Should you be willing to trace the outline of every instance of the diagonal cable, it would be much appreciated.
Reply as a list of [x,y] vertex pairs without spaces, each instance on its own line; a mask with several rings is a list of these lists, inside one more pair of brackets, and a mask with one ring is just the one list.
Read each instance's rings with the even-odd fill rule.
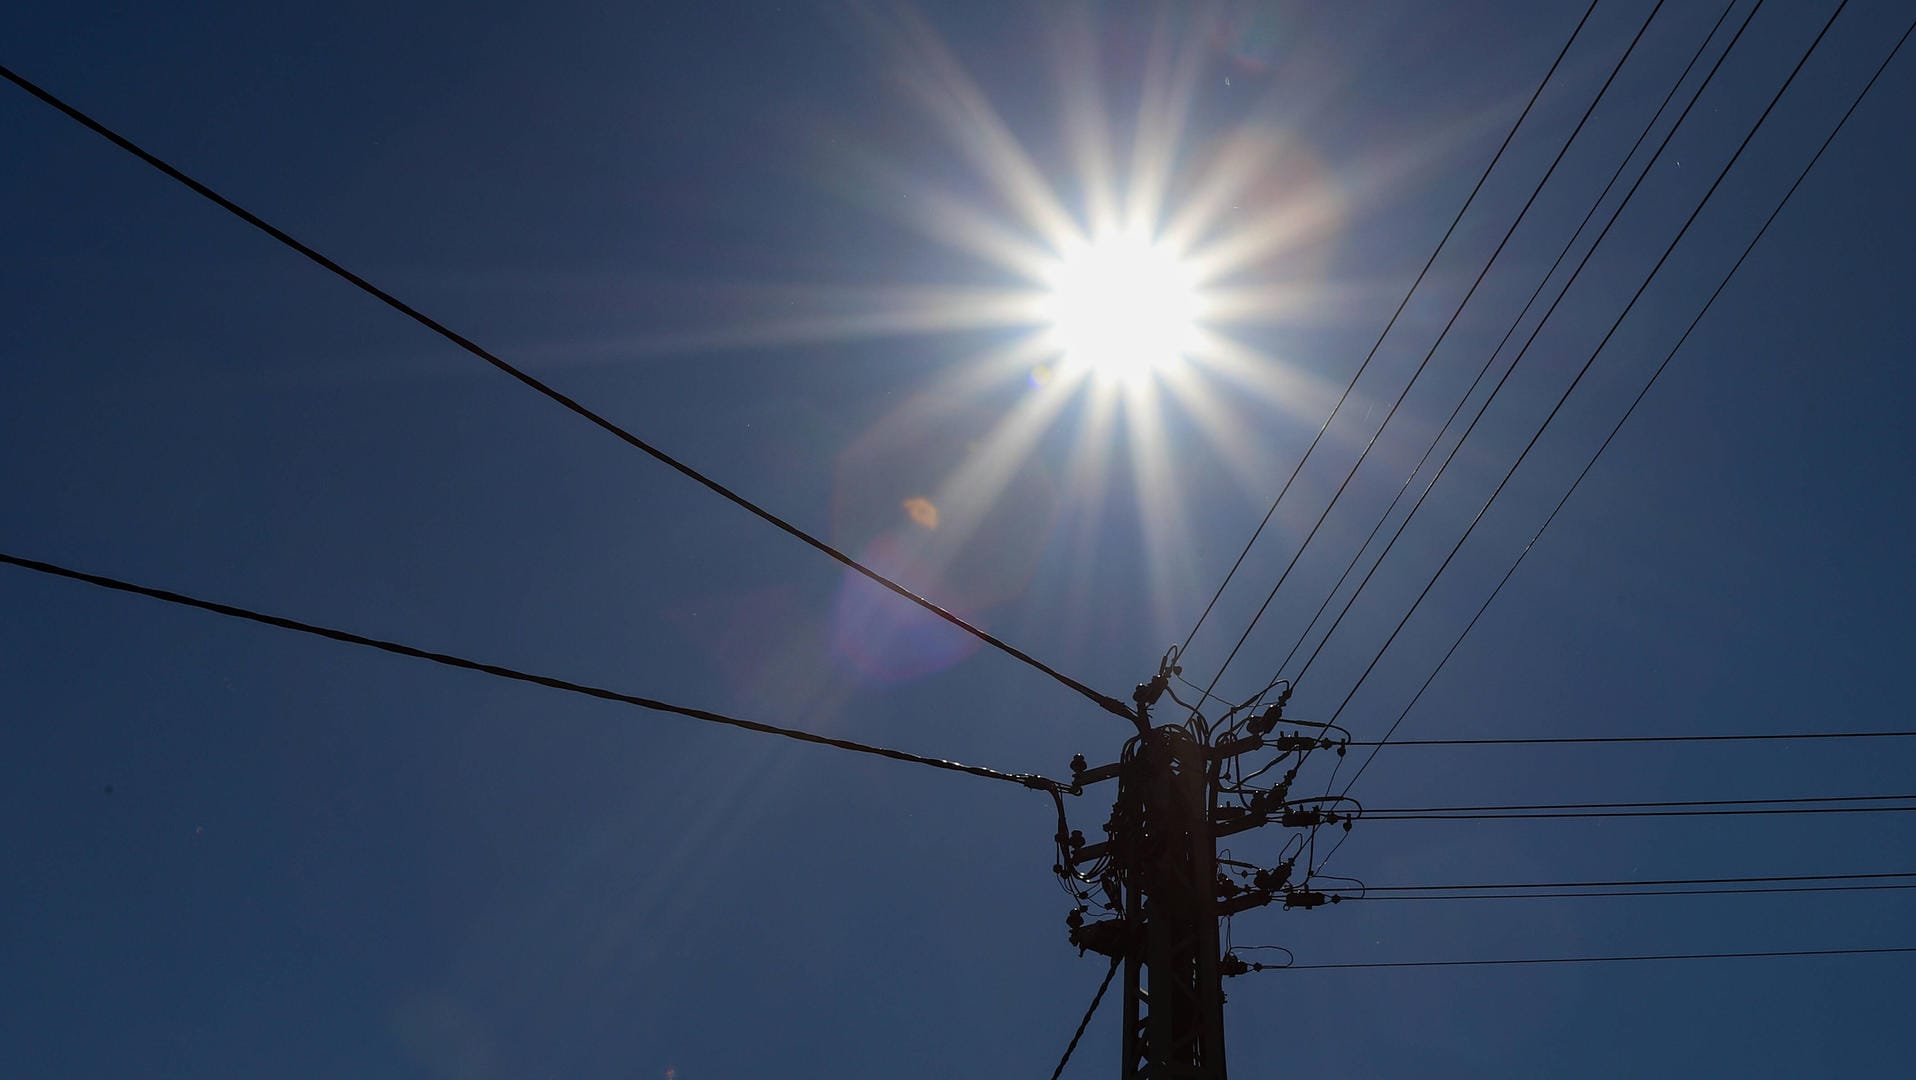
[[[1437,677],[1596,464],[1742,266],[1885,71],[1916,30],[1913,20],[1856,96],[1685,329],[1551,511],[1486,598],[1350,780],[1353,785],[1392,736]],[[1894,733],[1850,732],[1792,736],[1742,736],[1638,737],[1631,741],[1695,741],[1770,738],[1844,738],[1891,737]],[[1442,745],[1443,740],[1418,740],[1413,745]],[[1536,738],[1524,742],[1580,741]]]
[[1319,444],[1392,329],[1508,147],[1519,129],[1597,6],[1597,0],[1592,1],[1540,82],[1434,249],[1308,446],[1242,550],[1183,641],[1184,647],[1188,648],[1297,478],[1309,457]]
[[0,552],[0,563],[11,566],[230,617],[510,680],[808,743],[1002,781],[1014,782],[1031,789],[1074,794],[1072,785],[1031,774],[1017,774],[736,718],[718,713],[437,652],[147,586]]
[[1052,1074],[1051,1080],[1059,1080],[1088,1026],[1100,1006],[1103,997],[1122,962],[1121,957],[1114,957],[1105,976]]
[[1251,635],[1370,454],[1501,255],[1618,76],[1663,5],[1659,0],[1615,64],[1530,194],[1439,333],[1307,533],[1207,687],[1206,696],[1213,690]]
[[1355,545],[1349,562],[1275,670],[1281,673],[1290,669],[1290,665],[1375,540],[1490,371],[1496,359],[1515,334],[1604,203],[1689,76],[1735,6],[1733,0],[1724,9],[1625,154],[1579,224],[1571,234],[1495,347],[1488,352],[1481,367],[1402,484],[1362,542]]
[[384,304],[545,397],[736,506],[902,598],[1083,695],[1107,711],[1131,720],[1134,714],[1128,706],[1055,669],[869,567],[634,434],[326,256],[11,69],[0,64],[0,76],[179,183]]
[[[1762,5],[1760,1],[1746,17],[1724,52],[1720,54],[1711,69],[1671,128],[1665,134],[1658,147],[1597,236],[1566,280],[1563,287],[1526,338],[1525,342],[1485,399],[1479,406],[1471,422],[1447,454],[1407,514],[1398,524],[1392,535],[1356,588],[1346,599],[1338,614],[1294,678],[1300,680],[1314,664],[1399,540],[1405,535],[1409,525],[1456,458],[1514,372],[1526,357],[1555,312],[1571,291],[1578,279],[1634,197],[1653,170],[1656,163],[1708,88]],[[1630,300],[1624,307],[1615,321],[1560,397],[1553,408],[1484,505],[1468,525],[1463,535],[1444,560],[1385,644],[1332,715],[1331,720],[1335,721],[1361,686],[1389,646],[1417,608],[1484,516],[1491,504],[1503,489],[1587,373],[1608,342],[1641,297],[1716,190],[1762,123],[1781,96],[1780,89],[1777,95],[1719,174],[1709,190],[1698,203]],[[1798,67],[1792,71],[1790,80],[1785,81],[1783,89],[1787,89],[1802,64],[1800,60]],[[1806,61],[1809,55],[1807,50],[1802,59]],[[1830,24],[1825,23],[1825,32]]]

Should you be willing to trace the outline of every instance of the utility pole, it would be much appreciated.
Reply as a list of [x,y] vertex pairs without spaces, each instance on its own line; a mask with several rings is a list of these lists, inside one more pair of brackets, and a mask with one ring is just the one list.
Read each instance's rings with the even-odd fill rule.
[[[1072,944],[1124,963],[1121,1080],[1223,1080],[1226,1076],[1222,979],[1251,966],[1220,949],[1220,919],[1281,899],[1285,908],[1320,906],[1326,895],[1289,882],[1297,854],[1255,871],[1234,863],[1231,875],[1218,872],[1217,839],[1271,823],[1310,829],[1351,819],[1318,806],[1330,799],[1289,799],[1298,764],[1312,749],[1344,747],[1326,736],[1297,734],[1270,737],[1289,698],[1289,686],[1266,709],[1252,711],[1261,700],[1229,710],[1214,729],[1195,710],[1186,722],[1152,726],[1151,711],[1179,670],[1168,656],[1157,676],[1136,688],[1138,734],[1127,741],[1117,762],[1089,769],[1081,755],[1071,762],[1078,791],[1115,778],[1118,790],[1102,843],[1087,843],[1082,833],[1069,828],[1059,799],[1058,872],[1079,902],[1067,918]],[[1246,783],[1237,759],[1265,749],[1276,753],[1251,779],[1296,756],[1286,773],[1262,788]],[[1100,907],[1109,917],[1087,922],[1092,906]]]

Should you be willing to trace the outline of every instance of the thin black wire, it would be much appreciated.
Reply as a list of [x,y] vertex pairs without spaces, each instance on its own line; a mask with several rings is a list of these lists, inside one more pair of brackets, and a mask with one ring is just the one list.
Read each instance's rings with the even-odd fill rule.
[[1130,719],[1135,717],[1129,706],[1055,669],[865,565],[858,560],[730,489],[422,312],[277,227],[2,64],[0,76],[179,183],[384,304],[545,397],[717,495],[862,576],[1083,695],[1114,714]]
[[1454,895],[1381,895],[1341,896],[1340,902],[1353,900],[1418,901],[1551,899],[1567,899],[1589,897],[1640,897],[1695,896],[1892,891],[1916,889],[1916,884],[1896,884],[1756,887],[1752,888],[1622,890],[1574,892],[1471,893]]
[[1319,444],[1372,360],[1485,183],[1597,6],[1597,0],[1592,1],[1488,164],[1353,376],[1258,525],[1182,643],[1188,648],[1297,478],[1309,457]]
[[[1484,518],[1488,510],[1498,497],[1558,414],[1587,374],[1616,332],[1641,298],[1702,211],[1707,206],[1722,183],[1767,119],[1807,62],[1836,20],[1847,6],[1848,0],[1842,0],[1797,62],[1786,79],[1720,171],[1702,198],[1691,212],[1647,275],[1598,343],[1537,430],[1531,437],[1510,468],[1473,518],[1462,535],[1444,559],[1404,616],[1390,634],[1331,716],[1331,721],[1335,722],[1374,670],[1391,645],[1416,612],[1447,568]],[[1680,129],[1689,111],[1702,96],[1701,90],[1671,129],[1671,134]],[[1324,641],[1320,641],[1318,648],[1320,652],[1324,644],[1335,631],[1344,616],[1340,614],[1338,622],[1334,622]],[[1712,69],[1712,76],[1735,46],[1734,38],[1730,46]],[[1350,609],[1350,605],[1363,590],[1363,582],[1343,609],[1346,614]],[[1557,303],[1561,302],[1562,296],[1568,294],[1570,285],[1566,284],[1565,290],[1552,305],[1551,312],[1555,309]],[[1543,320],[1538,325],[1538,331],[1548,321],[1550,312],[1546,312]],[[1592,248],[1592,253],[1601,243],[1601,235]],[[1588,260],[1587,252],[1584,262],[1579,265],[1579,272]],[[1453,448],[1452,455],[1448,460],[1454,460],[1456,448]],[[1535,340],[1536,334],[1533,330],[1531,341]],[[1403,535],[1401,523],[1398,535]],[[1745,29],[1749,23],[1747,19],[1744,24]],[[1349,782],[1344,790],[1349,791]],[[1510,371],[1515,369],[1514,361]],[[1464,443],[1460,439],[1459,448]],[[1388,732],[1384,739],[1390,738]],[[1574,282],[1575,273],[1570,281]],[[1669,141],[1667,135],[1664,144]],[[1643,180],[1640,176],[1638,184]],[[1633,184],[1632,193],[1636,189]],[[1505,378],[1510,374],[1507,370]],[[1646,168],[1645,176],[1649,175]],[[1405,524],[1410,520],[1406,517]],[[1465,438],[1469,437],[1467,430]],[[1372,566],[1373,574],[1376,568]],[[1366,581],[1370,580],[1367,574]]]
[[[1592,243],[1590,248],[1586,250],[1558,293],[1537,323],[1532,328],[1524,343],[1520,348],[1518,352],[1485,399],[1479,406],[1471,421],[1457,441],[1446,455],[1444,459],[1406,515],[1398,524],[1391,537],[1370,567],[1357,587],[1346,600],[1338,615],[1333,621],[1330,627],[1318,642],[1310,656],[1306,661],[1304,667],[1298,674],[1291,677],[1294,684],[1298,681],[1304,672],[1314,665],[1315,661],[1322,652],[1353,607],[1357,599],[1368,585],[1389,554],[1394,548],[1396,543],[1405,535],[1409,525],[1450,465],[1461,451],[1463,446],[1487,412],[1489,408],[1515,371],[1517,367],[1528,354],[1530,349],[1537,339],[1557,308],[1568,295],[1570,290],[1618,220],[1652,170],[1659,159],[1687,118],[1691,111],[1701,99],[1718,72],[1745,32],[1762,6],[1762,0],[1758,0],[1745,15],[1738,28],[1722,52],[1717,58],[1671,127],[1664,136],[1638,176],[1617,206],[1613,209],[1609,218]],[[1608,340],[1608,333],[1603,341],[1591,355],[1558,402],[1537,432],[1532,438],[1531,442],[1519,456],[1511,471],[1500,482],[1497,489],[1480,509],[1467,528],[1457,544],[1449,553],[1406,614],[1404,618],[1392,632],[1371,662],[1338,707],[1338,714],[1348,705],[1358,690],[1397,636],[1402,630],[1435,583],[1461,548],[1463,543],[1481,520],[1487,511],[1490,505],[1508,482],[1518,466],[1543,432],[1567,399],[1569,395],[1580,382]],[[1650,277],[1645,279],[1644,286],[1639,287],[1638,294],[1626,305],[1618,322],[1611,327],[1610,334],[1614,334],[1617,327],[1621,322],[1622,316],[1627,314],[1658,269],[1662,264],[1661,258],[1656,266],[1652,269]],[[1347,760],[1344,756],[1340,755],[1326,783],[1327,790],[1335,784],[1338,774]],[[1348,832],[1345,837],[1341,839],[1333,846],[1331,854],[1335,853],[1348,838]],[[1492,351],[1490,358],[1493,362],[1497,352],[1501,350],[1503,344],[1501,340],[1496,350]],[[1700,212],[1703,203],[1699,203],[1691,218],[1693,222],[1696,213]],[[1674,246],[1674,241],[1672,247],[1664,252],[1663,260],[1667,258]],[[1704,202],[1708,201],[1709,195],[1715,191],[1714,185],[1709,193],[1705,193]],[[1520,322],[1521,316],[1518,321],[1514,321],[1512,325],[1513,331]],[[1718,174],[1717,183],[1721,182],[1724,174]],[[1627,165],[1630,156],[1626,155],[1623,163]],[[1573,233],[1571,244],[1575,243],[1575,234]],[[1683,229],[1687,230],[1689,224],[1687,221]],[[1338,715],[1334,714],[1331,720],[1335,721]],[[1351,784],[1347,783],[1345,789],[1349,790]],[[1678,239],[1684,234],[1679,230]],[[1387,733],[1385,739],[1389,738],[1391,733]],[[1332,856],[1326,855],[1326,861]],[[1508,333],[1504,340],[1508,340]],[[1468,401],[1468,394],[1464,400]],[[1758,123],[1759,127],[1761,122],[1760,118]],[[1825,30],[1829,27],[1826,23]],[[1772,101],[1772,107],[1776,103]],[[1634,154],[1634,146],[1631,153]],[[1733,155],[1731,162],[1735,160]],[[1547,275],[1544,284],[1548,280]]]
[[[1347,794],[1431,685],[1596,464],[1742,266],[1885,71],[1916,30],[1916,21],[1912,21],[1867,81],[1719,283],[1563,495],[1440,660],[1344,788]],[[1910,737],[1911,732],[1849,732],[1816,734],[1687,736],[1496,740],[1509,743],[1600,742],[1752,741],[1774,739],[1837,739]],[[1469,745],[1493,740],[1405,740],[1394,745]]]
[[1825,797],[1800,797],[1609,802],[1456,806],[1400,808],[1382,808],[1364,813],[1426,814],[1462,812],[1600,809],[1639,809],[1671,807],[1787,805],[1801,805],[1822,803],[1902,802],[1916,800],[1916,794],[1887,794]]
[[1410,376],[1300,544],[1210,683],[1215,687],[1275,599],[1389,425],[1505,249],[1629,59],[1663,5],[1659,0],[1615,64],[1526,200],[1443,327]]
[[[1875,731],[1871,732],[1824,732],[1691,735],[1474,738],[1395,740],[1388,744],[1395,747],[1614,744],[1695,743],[1705,742],[1835,740],[1916,737],[1916,731]],[[1343,744],[1354,747],[1385,745],[1385,740],[1352,740]]]
[[[1518,820],[1549,819],[1704,817],[1839,814],[1876,814],[1916,812],[1916,805],[1902,806],[1839,806],[1739,809],[1623,810],[1540,812],[1427,814],[1367,811],[1360,817],[1364,822],[1382,821]],[[1318,867],[1329,863],[1333,850]]]
[[[1403,536],[1431,493],[1457,457],[1504,387],[1525,358],[1560,305],[1567,298],[1575,284],[1635,196],[1691,112],[1701,99],[1761,7],[1760,1],[1750,9],[1740,25],[1736,34],[1718,57],[1677,119],[1664,136],[1641,172],[1566,280],[1562,288],[1539,320],[1532,328],[1524,343],[1483,402],[1479,406],[1470,423],[1448,453],[1404,518],[1400,520],[1393,534],[1357,586],[1346,599],[1337,616],[1317,644],[1294,680],[1298,679],[1313,666],[1384,562]],[[1503,489],[1539,438],[1585,375],[1617,328],[1628,314],[1689,227],[1716,189],[1715,183],[1693,210],[1690,217],[1640,286],[1637,292],[1625,306],[1616,321],[1571,382],[1505,476],[1466,529],[1463,536],[1436,571],[1403,620],[1380,649],[1377,657],[1359,678],[1339,706],[1339,711],[1346,706],[1384,653],[1444,571],[1487,511],[1489,506]],[[1734,164],[1743,149],[1740,145],[1737,154],[1731,156],[1730,164]],[[1727,165],[1717,178],[1718,185],[1729,170]],[[1762,123],[1761,118],[1751,130],[1751,136]]]
[[1664,954],[1462,960],[1360,962],[1317,964],[1298,964],[1282,967],[1253,964],[1251,970],[1352,970],[1361,969],[1541,965],[1732,959],[1755,959],[1879,955],[1916,953],[1916,946],[1830,949]]
[[1379,534],[1490,371],[1498,357],[1529,314],[1633,160],[1710,45],[1736,5],[1734,0],[1726,5],[1646,123],[1580,221],[1494,348],[1488,351],[1480,368],[1443,424],[1439,428],[1363,541],[1353,548],[1351,558],[1275,670],[1282,672],[1290,670],[1290,665]]
[[1603,888],[1612,887],[1780,883],[1816,881],[1865,881],[1901,878],[1916,878],[1916,871],[1830,874],[1742,876],[1682,879],[1656,879],[1563,881],[1534,883],[1447,884],[1433,885],[1376,885],[1368,887],[1373,891],[1394,892],[1419,892],[1487,890]]
[[1093,1017],[1098,1009],[1109,986],[1122,961],[1120,957],[1114,957],[1106,974],[1052,1074],[1051,1080],[1059,1080],[1062,1074]]
[[511,680],[800,741],[997,780],[1013,782],[1035,790],[1075,792],[1070,784],[1031,774],[1016,774],[770,725],[552,677],[527,672],[216,602],[0,552],[0,563],[120,592],[133,594],[230,617]]

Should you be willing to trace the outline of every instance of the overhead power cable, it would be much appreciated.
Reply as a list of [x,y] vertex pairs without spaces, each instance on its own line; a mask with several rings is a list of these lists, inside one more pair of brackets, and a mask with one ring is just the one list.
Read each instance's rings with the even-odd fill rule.
[[813,744],[1002,781],[1042,791],[1074,792],[1070,784],[1031,774],[1016,774],[752,721],[544,675],[540,675],[234,606],[0,552],[0,563],[32,571],[239,619],[515,681]]
[[1746,806],[1801,805],[1828,803],[1906,802],[1916,800],[1916,794],[1884,794],[1847,796],[1645,801],[1453,806],[1377,809],[1374,813],[1423,814],[1506,811],[1636,809],[1712,806]]
[[1560,50],[1433,250],[1315,435],[1242,550],[1183,641],[1184,648],[1188,648],[1297,478],[1305,464],[1319,444],[1392,329],[1509,146],[1518,130],[1557,70],[1597,6],[1597,0],[1592,1]]
[[1089,1024],[1100,1006],[1102,1000],[1112,980],[1122,963],[1122,957],[1114,957],[1103,979],[1051,1076],[1051,1080],[1059,1080]]
[[1370,454],[1505,249],[1633,53],[1664,4],[1658,0],[1589,103],[1513,220],[1426,352],[1291,557],[1267,595],[1213,677],[1207,691],[1215,687],[1256,628]]
[[1370,969],[1585,964],[1670,961],[1823,957],[1905,954],[1916,953],[1916,946],[1698,953],[1681,953],[1593,956],[1409,961],[1360,962],[1280,965],[1250,964],[1251,971],[1351,970]]
[[[1724,276],[1550,512],[1402,710],[1353,775],[1344,790],[1348,792],[1421,699],[1558,515],[1710,310],[1886,70],[1916,30],[1916,21],[1912,21],[1871,75]],[[1910,737],[1911,732],[1845,732],[1812,734],[1635,737],[1521,740],[1528,743],[1622,741],[1638,742],[1715,741],[1815,738],[1830,739]],[[1403,740],[1395,745],[1458,745],[1485,744],[1491,740]],[[1514,743],[1519,740],[1495,740]]]
[[[1916,737],[1916,731],[1894,731],[1805,732],[1637,736],[1512,737],[1394,740],[1388,744],[1395,747],[1436,747],[1457,746],[1637,744],[1874,739]],[[1356,747],[1385,745],[1385,740],[1352,740],[1342,745]]]
[[[1586,214],[1566,239],[1549,268],[1538,279],[1536,286],[1495,346],[1487,352],[1477,373],[1430,441],[1364,539],[1352,548],[1351,558],[1275,669],[1280,673],[1289,671],[1292,663],[1363,558],[1450,431],[1502,353],[1526,319],[1634,159],[1707,50],[1736,4],[1727,4],[1640,131],[1630,148],[1622,155],[1604,187],[1591,202]],[[1756,12],[1752,6],[1744,22]],[[1621,203],[1611,217],[1622,211]]]
[[[1723,181],[1738,162],[1749,145],[1787,91],[1822,41],[1835,21],[1846,7],[1849,0],[1843,0],[1830,15],[1815,38],[1804,52],[1750,129],[1721,169],[1703,196],[1695,206],[1630,299],[1624,306],[1603,336],[1537,429],[1490,495],[1476,513],[1456,543],[1452,547],[1405,614],[1397,624],[1330,717],[1331,722],[1336,722],[1341,714],[1374,671],[1383,657],[1434,587],[1437,582],[1481,522],[1490,508],[1541,438],[1544,433],[1569,399],[1625,320],[1635,307],[1689,230],[1716,193]],[[1352,594],[1344,609],[1345,614],[1349,611],[1351,604],[1364,588],[1361,582],[1359,589]],[[1672,134],[1682,126],[1683,120],[1690,110],[1686,106],[1685,116],[1678,119],[1677,123],[1672,129]],[[1543,322],[1538,323],[1538,330],[1550,317],[1547,311]],[[1334,622],[1328,635],[1335,632],[1339,622]],[[1349,791],[1350,783],[1355,783],[1356,775],[1346,786],[1345,791]],[[1701,98],[1701,92],[1691,103],[1691,107]],[[1387,732],[1383,739],[1388,740],[1392,732]],[[1723,58],[1721,56],[1716,64],[1720,67]],[[1567,284],[1563,295],[1570,291]],[[1536,340],[1534,330],[1530,340]],[[1324,642],[1320,642],[1318,649],[1322,649]],[[1402,535],[1402,524],[1397,535]],[[1557,302],[1553,302],[1552,309],[1553,312]],[[1377,751],[1373,749],[1372,760]],[[1726,48],[1725,57],[1730,53]],[[1589,260],[1586,253],[1585,264]],[[1343,616],[1341,613],[1339,617],[1340,623]],[[1451,457],[1454,459],[1455,447]],[[1506,380],[1510,372],[1506,371]],[[1665,145],[1669,142],[1666,136]],[[1601,236],[1597,243],[1601,244]],[[1558,302],[1563,298],[1560,294]],[[1713,67],[1712,74],[1717,70]],[[1514,361],[1511,370],[1515,368]],[[1410,519],[1406,517],[1405,524]],[[1373,574],[1376,566],[1372,567]],[[1731,48],[1735,47],[1732,41]],[[1462,445],[1461,439],[1458,446]]]
[[[1368,811],[1361,815],[1362,821],[1431,821],[1621,818],[1757,816],[1835,814],[1870,814],[1916,812],[1916,805],[1882,806],[1846,806],[1835,806],[1707,809],[1605,810],[1494,813],[1490,812],[1431,813],[1381,811]],[[1313,872],[1321,872],[1322,863]]]
[[[1736,33],[1719,56],[1671,127],[1665,134],[1643,169],[1626,193],[1590,246],[1579,260],[1557,295],[1531,330],[1525,341],[1478,408],[1471,421],[1448,452],[1404,518],[1400,520],[1392,535],[1357,586],[1346,599],[1339,612],[1293,679],[1298,682],[1314,665],[1316,660],[1323,652],[1400,539],[1405,535],[1411,522],[1416,519],[1425,502],[1446,473],[1505,386],[1525,358],[1561,304],[1570,294],[1578,280],[1634,198],[1675,136],[1706,92],[1761,7],[1760,1],[1745,16]],[[1347,706],[1425,598],[1435,585],[1516,471],[1587,373],[1605,346],[1661,268],[1724,178],[1762,122],[1760,117],[1757,123],[1698,204],[1639,287],[1604,337],[1592,352],[1512,465],[1435,572],[1399,623],[1334,712],[1331,721],[1335,722],[1339,713]],[[1772,99],[1772,109],[1778,99]],[[1762,117],[1769,116],[1767,108]],[[1783,87],[1790,85],[1787,79]],[[1807,60],[1807,51],[1802,60]]]
[[1133,720],[1131,707],[1061,672],[898,583],[650,443],[357,274],[127,138],[81,110],[3,65],[0,76],[241,220],[468,353],[729,502],[900,597],[1085,696],[1110,713]]
[[1892,884],[1777,886],[1677,889],[1563,891],[1538,891],[1530,892],[1382,895],[1375,890],[1338,896],[1339,901],[1443,901],[1466,900],[1569,899],[1579,898],[1626,897],[1704,896],[1807,893],[1816,894],[1833,893],[1916,890],[1916,883]]
[[1449,884],[1427,885],[1368,885],[1371,891],[1403,892],[1422,892],[1484,890],[1554,889],[1734,884],[1782,883],[1824,881],[1869,881],[1889,879],[1916,878],[1916,871],[1906,872],[1845,873],[1841,874],[1744,876],[1680,879],[1646,879],[1565,881],[1529,883]]

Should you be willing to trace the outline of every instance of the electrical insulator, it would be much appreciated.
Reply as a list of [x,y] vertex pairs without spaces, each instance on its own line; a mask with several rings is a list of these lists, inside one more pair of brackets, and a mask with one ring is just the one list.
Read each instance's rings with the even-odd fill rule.
[[1275,890],[1287,884],[1294,869],[1295,859],[1288,860],[1269,870],[1260,870],[1254,875],[1253,884],[1255,888],[1265,891]]
[[1140,684],[1134,689],[1133,700],[1140,708],[1148,708],[1156,703],[1168,688],[1169,676],[1162,672],[1148,681]]
[[1122,918],[1113,918],[1073,928],[1070,933],[1070,942],[1080,949],[1080,953],[1089,951],[1112,957],[1123,956],[1129,935],[1128,926]]
[[1289,909],[1295,908],[1302,909],[1308,909],[1317,907],[1331,901],[1329,897],[1323,892],[1307,890],[1293,890],[1285,894],[1284,908]]
[[1253,734],[1261,737],[1268,734],[1282,719],[1282,704],[1274,704],[1250,719],[1246,725],[1246,729]]
[[1253,813],[1263,813],[1282,803],[1288,798],[1289,790],[1289,783],[1288,779],[1268,790],[1255,793],[1252,797],[1249,810]]
[[1250,969],[1250,965],[1233,953],[1227,953],[1219,962],[1219,974],[1224,977],[1232,977],[1246,974]]
[[1286,827],[1315,827],[1323,824],[1331,818],[1321,809],[1286,809],[1281,816],[1280,823]]

